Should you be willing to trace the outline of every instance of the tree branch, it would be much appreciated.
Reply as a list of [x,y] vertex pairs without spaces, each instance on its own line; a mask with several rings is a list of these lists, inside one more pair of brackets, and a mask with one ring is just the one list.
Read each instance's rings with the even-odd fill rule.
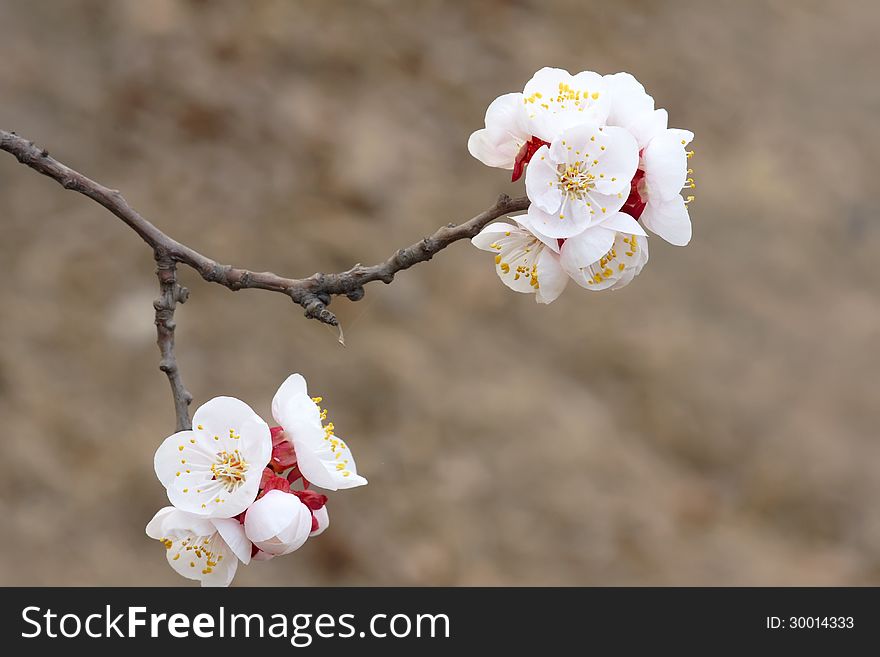
[[222,285],[234,291],[241,289],[262,289],[285,294],[304,309],[305,316],[333,326],[338,326],[338,319],[327,308],[333,295],[344,295],[355,302],[364,297],[364,284],[374,281],[391,282],[397,272],[431,259],[434,255],[456,241],[474,236],[489,222],[510,213],[527,209],[529,202],[526,197],[511,198],[503,193],[493,206],[460,225],[448,224],[422,240],[399,250],[385,261],[372,266],[356,265],[345,272],[325,274],[320,272],[301,279],[283,277],[271,272],[256,272],[230,265],[222,264],[171,238],[134,210],[117,190],[110,189],[59,162],[29,141],[13,133],[0,130],[0,148],[14,155],[21,163],[61,184],[65,188],[84,194],[114,214],[133,230],[156,252],[173,262],[184,264],[194,269],[207,281]]
[[152,248],[157,265],[160,294],[154,303],[158,345],[161,353],[160,369],[167,375],[174,400],[177,430],[191,429],[188,407],[193,398],[183,384],[176,359],[174,338],[175,326],[174,315],[177,304],[186,302],[188,290],[177,283],[177,264],[184,264],[197,271],[204,280],[222,285],[233,291],[244,289],[261,289],[285,294],[304,309],[305,316],[332,326],[340,326],[336,316],[327,308],[333,296],[344,295],[354,302],[364,298],[364,284],[375,281],[391,283],[396,273],[430,259],[437,253],[458,240],[474,237],[488,223],[507,214],[527,209],[530,203],[526,197],[512,199],[505,194],[500,195],[494,205],[459,226],[449,223],[422,240],[399,250],[383,262],[370,266],[357,265],[341,273],[316,273],[306,278],[287,278],[271,272],[258,272],[220,263],[173,239],[135,211],[118,191],[106,187],[50,157],[48,152],[12,132],[0,130],[0,149],[11,153],[23,164],[61,184],[64,188],[78,192],[95,201],[124,222]]

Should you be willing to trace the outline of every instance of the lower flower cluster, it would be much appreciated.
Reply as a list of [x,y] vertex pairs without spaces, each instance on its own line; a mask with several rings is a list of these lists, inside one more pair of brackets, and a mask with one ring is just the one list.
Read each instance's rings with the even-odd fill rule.
[[202,405],[193,415],[193,429],[172,434],[158,448],[154,461],[156,475],[165,487],[171,505],[159,510],[146,527],[146,535],[163,543],[170,566],[185,578],[201,581],[202,586],[229,586],[240,563],[268,560],[292,552],[328,528],[327,496],[313,490],[313,485],[328,490],[352,488],[368,483],[357,471],[354,459],[346,442],[336,436],[319,397],[309,397],[304,377],[294,373],[281,385],[272,402],[272,416],[279,425],[272,428],[245,403],[233,397],[217,397]]

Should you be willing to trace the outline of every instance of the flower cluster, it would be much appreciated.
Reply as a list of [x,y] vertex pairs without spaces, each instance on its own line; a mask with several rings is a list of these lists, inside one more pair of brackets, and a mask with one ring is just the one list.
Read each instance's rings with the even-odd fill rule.
[[539,303],[550,303],[560,295],[569,279],[590,290],[617,289],[628,284],[648,262],[647,229],[674,245],[685,246],[691,239],[691,225],[687,205],[694,197],[683,198],[682,191],[695,187],[687,161],[694,152],[686,150],[694,133],[667,127],[667,111],[655,108],[653,99],[633,76],[625,72],[602,76],[591,71],[572,75],[562,69],[542,68],[532,78],[521,93],[505,94],[491,103],[485,116],[485,128],[472,133],[467,145],[471,154],[488,166],[513,169],[512,180],[517,181],[525,171],[526,192],[531,203],[526,214],[511,218],[515,223],[492,223],[471,240],[476,247],[495,253],[496,272],[507,286],[519,292],[534,293]]
[[355,461],[346,442],[336,436],[319,397],[309,397],[304,377],[294,373],[281,385],[271,404],[272,415],[279,426],[271,428],[246,403],[231,397],[215,397],[195,411],[192,430],[178,432],[165,439],[154,456],[155,471],[173,505],[161,509],[145,528],[148,536],[165,544],[168,562],[181,576],[200,581],[203,586],[229,586],[240,562],[246,565],[252,560],[266,560],[295,551],[310,537],[320,534],[328,527],[327,497],[311,489],[311,484],[332,491],[364,485],[368,481],[357,473]]

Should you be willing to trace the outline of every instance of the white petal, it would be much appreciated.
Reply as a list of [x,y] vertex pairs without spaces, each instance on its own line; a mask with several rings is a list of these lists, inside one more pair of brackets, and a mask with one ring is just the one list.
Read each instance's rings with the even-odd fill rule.
[[555,93],[559,83],[566,83],[570,81],[571,75],[567,70],[550,67],[543,67],[534,74],[524,87],[523,96],[527,97],[537,92],[542,93],[545,97],[550,93]]
[[367,480],[358,474],[354,458],[346,442],[333,435],[324,435],[319,438],[312,432],[308,435],[295,433],[292,438],[297,457],[297,464],[305,479],[317,486],[329,490],[347,489],[367,484]]
[[549,304],[557,298],[566,287],[569,278],[560,263],[558,255],[545,248],[539,255],[537,263],[538,286],[536,290],[536,302],[544,304]]
[[479,161],[488,166],[506,169],[513,169],[516,158],[523,142],[519,142],[508,133],[502,130],[484,128],[473,132],[468,139],[467,146],[469,153]]
[[497,222],[485,226],[471,241],[474,246],[484,251],[497,252],[496,248],[492,246],[498,239],[506,233],[509,233],[516,228],[508,223]]
[[255,502],[247,511],[244,527],[248,538],[263,551],[276,555],[289,554],[303,545],[311,532],[311,512],[295,495],[276,490],[272,490]]
[[694,138],[694,133],[688,130],[680,129],[670,128],[669,131],[674,137],[678,139],[680,144],[685,148]]
[[211,522],[197,516],[176,509],[169,512],[167,508],[160,511],[148,526],[148,535],[153,535],[158,528],[162,531],[155,537],[166,542],[166,558],[173,569],[186,578],[200,581],[203,586],[228,586],[235,574],[239,560]]
[[[613,245],[600,259],[585,266],[579,263],[590,257],[586,254],[580,262],[568,261],[564,260],[563,263],[568,273],[577,284],[593,291],[623,287],[636,275],[647,260],[647,251],[641,247],[648,241],[644,238],[617,232],[613,234]],[[569,242],[563,246],[563,258],[565,258],[565,249]]]
[[637,221],[627,214],[622,212],[617,212],[601,222],[601,227],[629,234],[633,234],[646,237],[647,233],[642,228]]
[[653,138],[667,129],[668,121],[668,115],[666,109],[659,109],[649,113],[641,115],[630,124],[627,128],[636,139],[640,150],[644,148]]
[[681,195],[676,195],[667,201],[650,199],[640,218],[645,227],[673,245],[684,246],[688,244],[692,235],[692,227],[687,207]]
[[523,214],[509,217],[512,219],[523,229],[529,232],[542,243],[554,252],[558,254],[560,249],[559,239],[546,236],[534,227],[529,220],[527,214]]
[[524,127],[523,97],[522,93],[517,92],[502,95],[495,99],[488,107],[485,116],[485,127],[504,130],[513,135],[522,134]]
[[586,122],[570,128],[562,132],[552,143],[550,149],[551,159],[556,163],[564,163],[571,164],[583,161],[593,146],[594,152],[599,153],[599,146],[595,140],[603,136],[598,123]]
[[591,165],[591,172],[596,178],[596,191],[609,195],[628,190],[639,163],[639,149],[635,138],[626,129],[609,126],[602,129],[594,143],[595,147],[587,151],[586,159]]
[[535,153],[526,169],[526,178],[525,182],[527,194],[532,203],[544,211],[551,214],[559,210],[563,197],[558,185],[559,178],[556,164],[552,161],[548,147],[542,146]]
[[177,510],[170,505],[159,510],[149,522],[145,529],[147,536],[153,539],[158,540],[162,539],[165,535],[162,529],[164,521],[169,515]]
[[312,512],[318,524],[318,528],[309,535],[313,537],[323,533],[328,528],[330,523],[328,511],[326,505]]
[[569,209],[567,215],[564,211],[552,214],[548,214],[533,204],[528,209],[528,223],[547,238],[569,238],[587,229],[591,223],[590,215],[585,205],[581,202],[577,204],[565,203],[566,208],[576,207],[577,213]]
[[509,93],[496,98],[487,109],[485,120],[485,128],[474,132],[468,140],[468,149],[472,156],[489,166],[512,169],[517,155],[521,147],[531,136],[525,132],[524,123],[525,115],[521,93]]
[[170,436],[161,443],[154,456],[154,469],[158,479],[167,488],[173,484],[176,474],[180,469],[181,451],[179,447],[189,444],[196,434],[192,431],[181,431]]
[[[203,405],[194,413],[192,422],[194,431],[198,432],[202,431],[220,438],[216,441],[221,448],[228,450],[238,449],[261,469],[268,463],[271,453],[271,435],[266,422],[245,403],[237,398],[220,396],[212,399]],[[241,438],[234,438],[237,434]]]
[[597,225],[620,210],[626,201],[628,195],[628,191],[618,192],[614,194],[604,194],[600,193],[596,190],[591,190],[587,195],[588,209],[592,211],[592,219],[589,225],[592,226]]
[[614,245],[618,261],[625,265],[623,273],[610,289],[616,290],[626,286],[639,274],[648,260],[648,239],[639,239],[633,236],[626,236],[619,233]]
[[680,130],[666,130],[653,138],[644,150],[643,155],[646,182],[649,199],[654,198],[662,200],[668,200],[679,194],[687,178],[687,160],[685,145],[681,141],[687,141],[681,134]]
[[607,119],[610,102],[604,80],[598,74],[591,72],[583,72],[573,76],[561,69],[545,68],[537,72],[526,85],[523,93],[527,132],[545,141],[553,142],[562,131],[589,120],[601,124]]
[[280,410],[288,401],[294,397],[308,396],[307,384],[304,378],[301,374],[295,373],[289,376],[282,384],[277,391],[273,398],[271,406],[272,414],[275,420],[280,423],[279,417],[278,417]]
[[578,235],[567,240],[563,245],[561,251],[561,265],[573,278],[577,271],[592,264],[604,257],[614,244],[615,232],[601,226],[597,226],[586,230]]
[[238,559],[246,565],[250,562],[252,550],[252,542],[248,540],[242,525],[237,519],[227,518],[214,518],[211,521],[220,535]]
[[603,76],[610,96],[610,109],[607,121],[608,125],[623,127],[627,129],[654,112],[654,99],[646,93],[644,87],[631,74],[624,72],[614,74]]

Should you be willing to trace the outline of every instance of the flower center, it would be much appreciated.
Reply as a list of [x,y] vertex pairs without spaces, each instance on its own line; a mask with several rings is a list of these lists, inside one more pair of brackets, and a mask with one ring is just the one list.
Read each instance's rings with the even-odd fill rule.
[[245,474],[248,469],[248,464],[242,457],[238,449],[231,452],[224,450],[217,453],[217,461],[210,467],[215,480],[219,481],[224,488],[229,492],[233,492],[244,482],[246,478]]
[[578,161],[567,165],[560,164],[558,167],[558,188],[571,199],[577,199],[581,200],[585,198],[588,191],[595,186],[595,176],[588,171],[588,166],[582,161]]
[[168,538],[161,539],[167,550],[176,549],[172,559],[176,561],[183,555],[185,560],[189,559],[189,566],[194,569],[203,565],[201,572],[204,575],[210,574],[224,557],[215,550],[216,534],[211,536],[197,536],[191,534],[186,538],[182,539],[176,546],[174,541]]

